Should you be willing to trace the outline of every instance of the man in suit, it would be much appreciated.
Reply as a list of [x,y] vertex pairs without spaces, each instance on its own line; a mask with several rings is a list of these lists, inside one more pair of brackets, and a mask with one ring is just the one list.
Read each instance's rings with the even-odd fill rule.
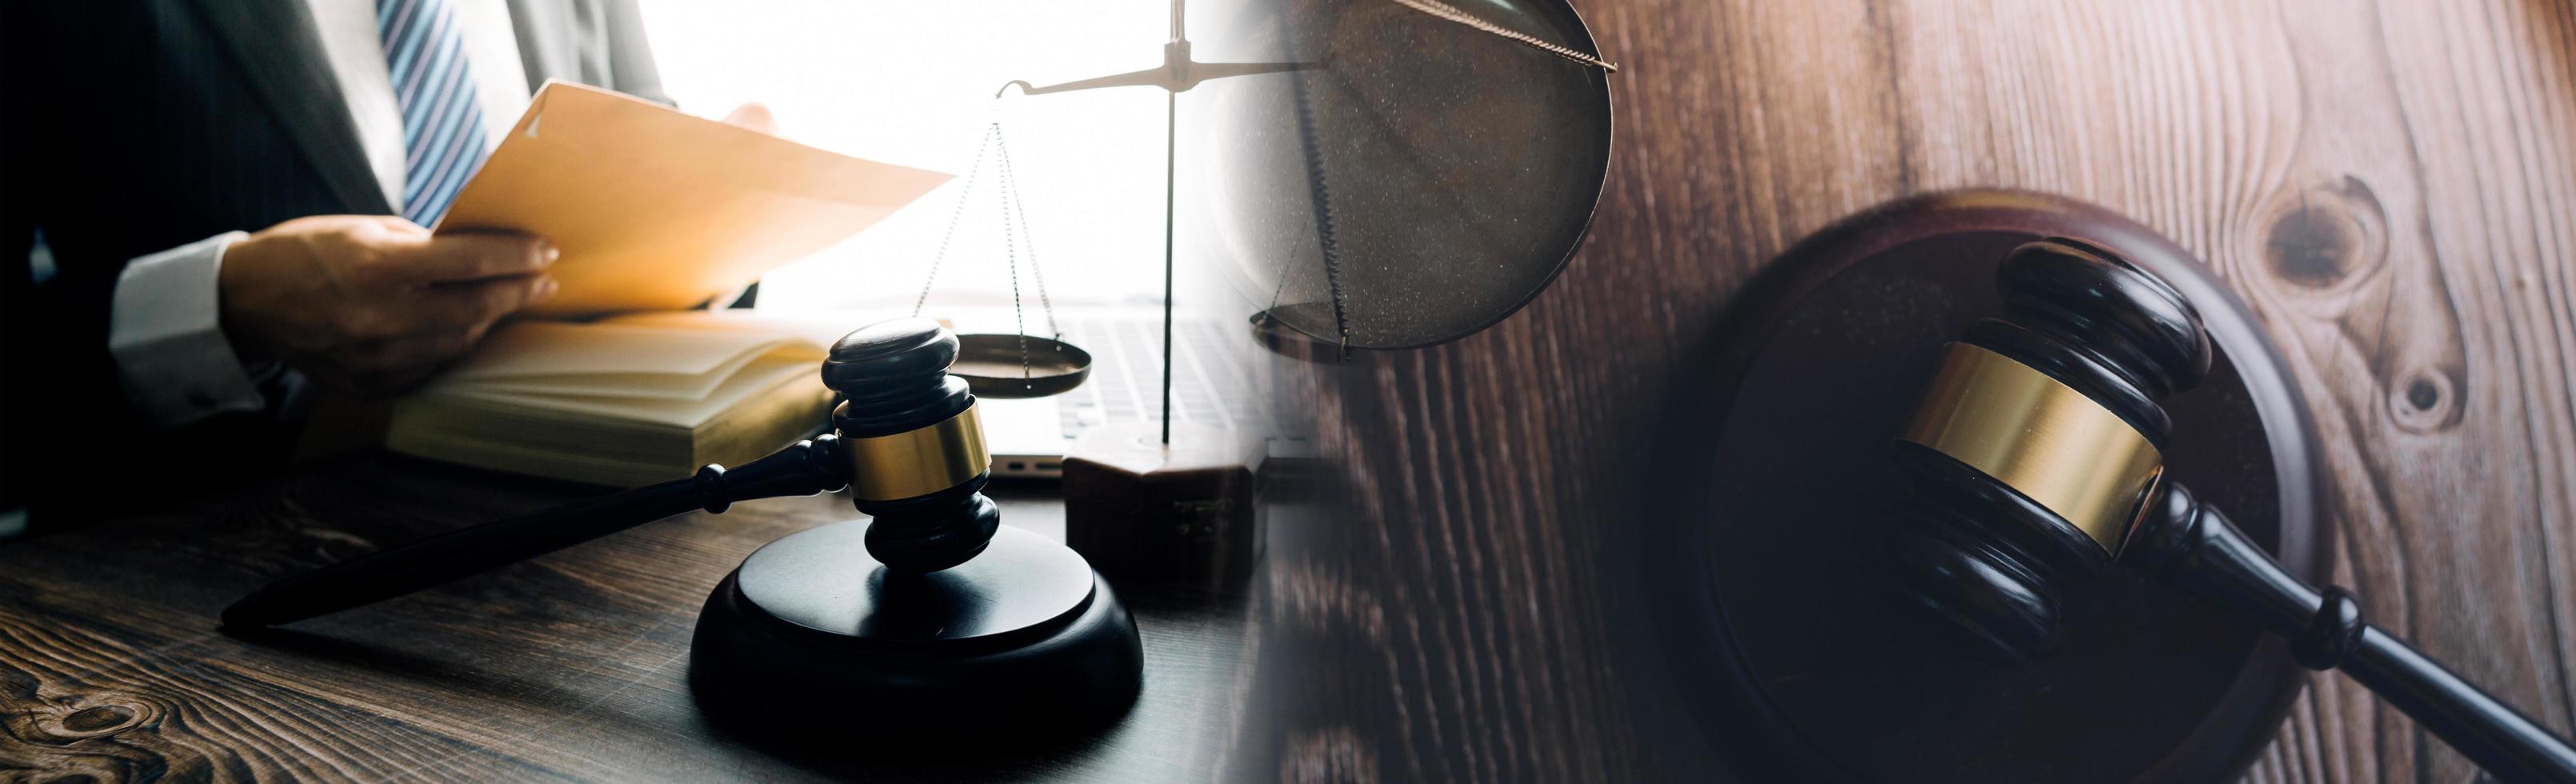
[[232,481],[281,463],[306,384],[378,397],[416,385],[471,347],[496,320],[554,291],[545,270],[556,254],[544,238],[510,234],[431,235],[428,229],[548,78],[587,83],[666,103],[632,0],[9,0],[0,20],[0,244],[0,451],[7,461],[0,508],[34,501],[38,526],[53,507],[90,517],[110,499],[62,479],[89,475],[138,489],[125,500]]

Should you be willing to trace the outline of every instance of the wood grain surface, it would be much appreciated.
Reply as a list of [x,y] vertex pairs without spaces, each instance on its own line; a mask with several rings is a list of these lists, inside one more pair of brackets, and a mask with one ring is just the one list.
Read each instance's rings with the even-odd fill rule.
[[[1638,481],[1674,361],[1750,274],[1805,234],[1877,201],[1951,187],[2014,187],[2066,194],[2131,215],[2202,258],[2247,301],[2285,354],[2318,425],[2337,540],[2334,575],[2361,595],[2370,616],[2563,733],[2576,715],[2576,243],[2576,9],[2563,0],[2210,0],[2202,2],[1578,0],[1616,74],[1616,150],[1608,189],[1584,250],[1548,293],[1491,331],[1436,350],[1368,355],[1279,382],[1310,412],[1354,512],[1346,522],[1302,529],[1277,545],[1259,596],[1269,731],[1247,735],[1239,772],[1292,781],[1708,779],[1718,759],[1657,679],[1661,667],[1620,556],[1608,547],[1636,495],[1659,491]],[[2470,781],[2476,770],[2346,678],[2314,677],[2250,781]]]
[[[742,503],[720,516],[694,512],[427,592],[245,639],[215,631],[217,611],[255,586],[294,571],[481,520],[532,510],[573,497],[566,489],[389,458],[360,458],[307,468],[280,481],[174,506],[173,511],[0,545],[0,781],[794,781],[852,777],[878,781],[1008,779],[1131,781],[1202,780],[1234,725],[1235,663],[1243,660],[1244,594],[1141,587],[1120,589],[1137,618],[1150,665],[1140,703],[1123,721],[1092,736],[1030,747],[999,738],[987,752],[914,756],[863,747],[781,756],[711,729],[686,689],[687,651],[698,609],[713,585],[759,545],[799,528],[856,516],[845,497],[832,495]],[[1063,507],[1040,489],[997,487],[1005,522],[1060,538]]]

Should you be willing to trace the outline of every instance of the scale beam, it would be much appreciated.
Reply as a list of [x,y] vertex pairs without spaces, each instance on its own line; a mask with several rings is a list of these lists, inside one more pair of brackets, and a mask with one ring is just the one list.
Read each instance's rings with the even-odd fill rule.
[[1170,444],[1173,349],[1174,217],[1174,174],[1177,143],[1177,94],[1213,79],[1303,70],[1318,67],[1318,63],[1279,62],[1265,63],[1203,63],[1193,60],[1185,29],[1185,0],[1172,0],[1170,38],[1164,46],[1164,61],[1159,67],[1037,87],[1025,81],[1013,80],[995,91],[998,100],[1016,85],[1026,96],[1126,86],[1151,86],[1166,90],[1166,203],[1163,373],[1162,386],[1162,442]]
[[1123,86],[1154,86],[1176,93],[1188,90],[1205,81],[1224,78],[1311,69],[1317,67],[1317,63],[1281,62],[1257,63],[1207,63],[1191,60],[1189,41],[1177,38],[1165,43],[1165,63],[1158,67],[1043,86],[1032,86],[1028,81],[1016,80],[1007,83],[997,90],[995,97],[1000,98],[1016,85],[1024,94],[1034,95]]

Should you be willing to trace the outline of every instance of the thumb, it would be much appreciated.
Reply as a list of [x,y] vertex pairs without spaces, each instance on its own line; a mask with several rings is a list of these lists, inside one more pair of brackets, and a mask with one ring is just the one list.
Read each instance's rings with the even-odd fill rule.
[[747,102],[735,108],[723,119],[725,123],[772,135],[776,133],[774,117],[769,107],[759,102]]

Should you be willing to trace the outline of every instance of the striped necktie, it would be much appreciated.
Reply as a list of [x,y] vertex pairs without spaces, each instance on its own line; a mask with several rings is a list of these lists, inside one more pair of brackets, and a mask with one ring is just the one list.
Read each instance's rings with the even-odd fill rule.
[[487,154],[481,109],[455,18],[445,0],[377,0],[379,27],[401,116],[406,148],[401,216],[423,226],[433,226]]

